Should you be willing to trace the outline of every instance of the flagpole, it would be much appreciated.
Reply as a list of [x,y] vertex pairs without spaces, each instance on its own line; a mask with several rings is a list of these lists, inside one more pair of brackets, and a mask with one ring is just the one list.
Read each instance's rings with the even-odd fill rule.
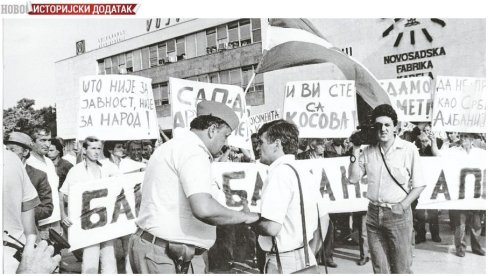
[[256,74],[254,71],[253,74],[246,87],[244,91],[244,93],[245,95],[253,82],[256,75]]

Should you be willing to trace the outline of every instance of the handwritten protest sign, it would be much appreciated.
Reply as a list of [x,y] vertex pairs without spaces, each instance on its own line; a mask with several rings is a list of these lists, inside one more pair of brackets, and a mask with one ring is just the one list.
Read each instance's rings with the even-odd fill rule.
[[434,89],[434,84],[429,77],[413,77],[415,78],[392,79],[380,80],[380,83],[387,93],[394,108],[398,116],[398,121],[430,122],[432,114],[432,97]]
[[78,118],[78,131],[77,138],[81,140],[89,136],[95,136],[102,140],[120,140],[151,139],[159,137],[159,131],[151,84],[151,79],[130,75],[98,75],[94,76],[88,76],[80,78],[80,100]]
[[121,176],[105,178],[92,181],[70,187],[69,202],[69,216],[73,224],[69,229],[69,242],[71,246],[70,250],[74,250],[126,235],[134,233],[136,229],[134,221],[138,214],[140,202],[140,186],[144,176],[143,172],[127,174]]
[[438,76],[436,84],[436,91],[434,95],[434,100],[432,122],[432,130],[437,131],[471,132],[478,133],[482,133],[486,132],[486,106],[487,102],[486,87],[486,79],[462,77],[448,77]]
[[247,149],[251,149],[251,145],[248,132],[246,105],[245,96],[242,88],[238,86],[191,81],[174,78],[169,78],[170,96],[172,108],[172,117],[175,136],[178,136],[178,129],[189,129],[190,123],[196,116],[196,105],[201,101],[206,100],[224,103],[234,110],[239,119],[239,125],[228,138],[228,143],[234,146]]
[[279,109],[275,110],[273,110],[266,112],[250,116],[249,116],[248,120],[250,132],[253,133],[257,133],[260,127],[266,123],[277,120],[281,119],[281,114]]
[[284,119],[288,121],[293,122],[298,126],[301,138],[326,138],[349,137],[356,128],[357,124],[356,99],[356,90],[354,85],[354,81],[322,81],[309,81],[289,82],[286,86],[284,105]]

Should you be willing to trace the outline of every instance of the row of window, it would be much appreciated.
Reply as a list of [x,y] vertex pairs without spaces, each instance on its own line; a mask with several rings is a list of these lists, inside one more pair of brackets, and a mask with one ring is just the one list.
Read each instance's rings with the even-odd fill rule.
[[[256,65],[244,67],[201,75],[188,78],[186,79],[195,81],[213,83],[228,84],[241,86],[245,89],[253,74],[256,68]],[[152,85],[155,103],[157,108],[162,110],[161,116],[170,116],[169,101],[168,82],[164,82],[162,83],[157,83]],[[264,105],[264,85],[263,74],[257,74],[246,95],[246,101],[249,106]]]
[[109,57],[98,61],[98,66],[99,74],[125,74],[142,70],[182,60],[214,53],[225,50],[248,45],[252,43],[261,42],[261,34],[260,19],[242,19],[198,32],[175,38],[152,45]]

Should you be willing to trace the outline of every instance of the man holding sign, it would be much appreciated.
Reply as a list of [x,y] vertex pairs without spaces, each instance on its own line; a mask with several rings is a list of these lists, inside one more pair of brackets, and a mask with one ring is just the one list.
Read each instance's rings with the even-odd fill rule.
[[142,197],[139,215],[136,221],[138,228],[137,232],[131,236],[129,243],[129,257],[133,273],[160,273],[171,274],[188,272],[191,263],[194,273],[205,273],[207,269],[203,255],[216,241],[215,225],[224,225],[244,223],[249,224],[258,220],[258,214],[230,210],[221,205],[215,198],[221,193],[213,183],[211,172],[211,162],[221,151],[233,129],[238,126],[239,120],[234,111],[224,104],[211,101],[202,101],[197,106],[197,117],[191,121],[189,131],[181,130],[180,136],[161,145],[150,158],[142,186]]
[[[114,176],[120,174],[117,167],[113,164],[107,161],[103,165],[98,161],[101,157],[102,153],[101,148],[102,144],[101,141],[94,137],[87,137],[83,143],[82,151],[86,157],[84,161],[77,164],[70,170],[63,185],[59,191],[63,196],[66,203],[67,198],[70,194],[70,190],[75,185],[81,185],[92,180],[102,178]],[[82,274],[98,274],[99,262],[101,262],[101,272],[105,274],[117,274],[117,269],[114,248],[114,241],[111,240],[85,247],[83,250]],[[64,208],[63,199],[61,199],[61,214],[63,226],[70,227],[74,218],[69,218],[74,214],[66,214]],[[86,228],[83,223],[91,223],[91,219],[82,219],[82,229]],[[84,216],[90,216],[93,212],[88,212],[81,215]]]

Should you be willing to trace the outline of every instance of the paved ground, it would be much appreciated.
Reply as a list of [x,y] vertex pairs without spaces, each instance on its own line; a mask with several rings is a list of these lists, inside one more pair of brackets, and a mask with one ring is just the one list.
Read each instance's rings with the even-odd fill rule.
[[[417,274],[486,274],[487,261],[486,257],[473,254],[468,240],[468,246],[465,257],[461,258],[456,256],[452,233],[449,228],[447,213],[442,212],[440,226],[440,231],[442,242],[438,243],[430,241],[430,233],[427,234],[427,242],[416,245],[415,255],[413,263],[413,271]],[[356,261],[359,257],[359,253],[357,245],[347,244],[338,244],[334,251],[334,261],[338,264],[338,268],[328,268],[329,274],[369,274],[373,273],[372,267],[370,262],[363,266],[356,265]],[[254,274],[259,273],[251,260],[244,263],[234,263],[232,270],[218,271],[212,271],[212,273],[237,274],[246,273],[250,273]],[[63,273],[80,273],[81,269],[81,263],[77,262],[71,252],[63,255],[63,260],[67,265]],[[486,238],[482,237],[481,243],[486,246]],[[323,273],[323,265],[321,268]]]

